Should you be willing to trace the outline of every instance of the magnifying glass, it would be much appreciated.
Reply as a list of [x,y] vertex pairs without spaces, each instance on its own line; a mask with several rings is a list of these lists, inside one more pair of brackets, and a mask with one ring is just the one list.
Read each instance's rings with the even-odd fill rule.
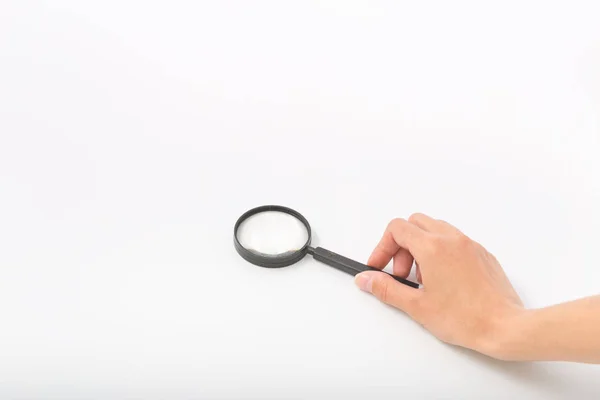
[[[299,261],[309,254],[315,259],[339,270],[354,275],[366,271],[381,271],[320,247],[311,247],[312,232],[308,220],[298,212],[287,207],[276,205],[265,205],[250,210],[244,213],[237,221],[234,228],[234,246],[239,255],[252,264],[263,267],[272,268],[286,267]],[[414,288],[419,288],[418,284],[408,280],[389,274],[397,281]]]

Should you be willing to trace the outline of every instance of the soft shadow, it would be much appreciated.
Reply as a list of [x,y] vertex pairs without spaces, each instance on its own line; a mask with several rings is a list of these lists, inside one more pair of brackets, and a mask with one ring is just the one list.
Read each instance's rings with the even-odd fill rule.
[[576,382],[571,382],[563,376],[558,374],[549,368],[547,363],[535,362],[522,362],[500,361],[465,348],[448,345],[449,349],[462,357],[466,357],[485,368],[507,376],[511,380],[533,387],[542,392],[555,395],[561,392],[567,392],[572,389]]
[[[512,381],[517,382],[529,387],[533,387],[541,393],[547,394],[549,398],[557,395],[564,396],[570,393],[577,394],[577,388],[581,386],[581,381],[570,379],[573,376],[565,376],[559,373],[560,372],[551,366],[556,363],[542,362],[521,362],[503,361],[495,359],[469,349],[448,344],[444,344],[450,351],[454,352],[457,356],[466,358],[482,367],[495,373],[504,375]],[[412,320],[405,313],[391,306],[386,306],[410,320],[421,329],[422,333],[428,335],[432,335],[423,326]]]

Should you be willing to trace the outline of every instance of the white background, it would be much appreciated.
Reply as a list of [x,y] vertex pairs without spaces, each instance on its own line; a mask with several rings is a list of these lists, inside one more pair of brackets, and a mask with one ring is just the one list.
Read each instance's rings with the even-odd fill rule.
[[450,221],[489,248],[498,257],[528,306],[539,307],[600,292],[600,210],[600,6],[597,1],[313,1],[0,1],[0,397],[4,399],[352,398],[503,399],[599,398],[600,369],[596,366],[556,363],[502,363],[440,343],[403,315],[356,289],[351,277],[307,258],[293,267],[276,271],[254,267],[240,259],[232,247],[232,224],[244,210],[266,203],[280,203],[298,209],[312,222],[316,244],[364,262],[390,219],[420,211]]

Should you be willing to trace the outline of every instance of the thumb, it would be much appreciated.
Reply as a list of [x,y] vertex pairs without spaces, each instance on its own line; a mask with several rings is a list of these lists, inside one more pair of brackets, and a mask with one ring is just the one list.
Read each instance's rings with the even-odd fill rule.
[[385,303],[395,307],[405,312],[414,319],[419,314],[421,298],[423,294],[422,290],[409,287],[400,283],[387,274],[382,272],[372,271],[367,271],[356,275],[355,282],[360,289],[366,292],[372,293],[376,298]]

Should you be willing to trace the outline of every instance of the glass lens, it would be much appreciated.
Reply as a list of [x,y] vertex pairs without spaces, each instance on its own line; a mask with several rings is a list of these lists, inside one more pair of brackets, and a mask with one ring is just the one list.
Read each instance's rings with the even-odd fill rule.
[[300,220],[286,213],[274,211],[266,211],[254,215],[245,220],[240,226],[237,233],[237,237],[240,243],[244,248],[257,254],[275,256],[300,250],[308,240],[308,233],[306,228]]

